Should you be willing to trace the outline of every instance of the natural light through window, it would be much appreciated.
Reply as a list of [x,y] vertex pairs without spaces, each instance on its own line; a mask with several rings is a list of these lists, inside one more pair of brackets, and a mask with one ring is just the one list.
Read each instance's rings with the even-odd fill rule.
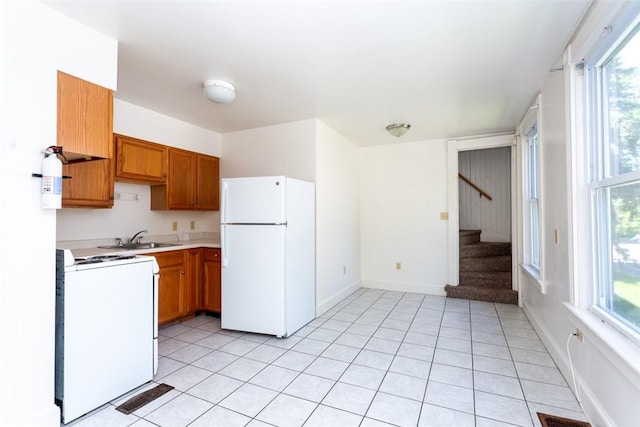
[[528,165],[527,169],[528,173],[527,181],[528,227],[528,264],[540,271],[540,199],[539,148],[539,141],[537,129],[537,125],[534,125],[526,135],[528,147],[527,153]]
[[592,74],[594,93],[590,98],[597,105],[592,105],[593,117],[591,156],[592,175],[590,187],[594,214],[593,229],[595,281],[594,305],[617,322],[636,332],[640,333],[640,35],[637,29],[598,64]]

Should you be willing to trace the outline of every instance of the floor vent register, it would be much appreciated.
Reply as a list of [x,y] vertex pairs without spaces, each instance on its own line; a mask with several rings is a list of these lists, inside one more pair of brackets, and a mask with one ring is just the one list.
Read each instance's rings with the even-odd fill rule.
[[138,409],[173,389],[175,387],[162,383],[133,397],[117,407],[116,409],[120,412],[126,414],[130,414],[134,412]]

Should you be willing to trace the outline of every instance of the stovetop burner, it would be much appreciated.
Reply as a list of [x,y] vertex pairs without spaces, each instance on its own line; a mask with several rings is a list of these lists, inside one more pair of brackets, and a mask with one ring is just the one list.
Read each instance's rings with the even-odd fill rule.
[[108,261],[121,260],[135,258],[137,255],[100,255],[86,258],[75,258],[75,265],[83,265],[88,264],[99,263]]

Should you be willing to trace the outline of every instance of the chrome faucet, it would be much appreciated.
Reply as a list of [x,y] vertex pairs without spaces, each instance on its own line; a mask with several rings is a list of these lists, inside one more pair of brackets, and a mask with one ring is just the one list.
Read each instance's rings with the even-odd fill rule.
[[138,236],[142,233],[148,233],[148,230],[141,230],[133,235],[130,239],[129,238],[127,244],[133,244],[140,243],[140,241],[142,238],[142,236]]

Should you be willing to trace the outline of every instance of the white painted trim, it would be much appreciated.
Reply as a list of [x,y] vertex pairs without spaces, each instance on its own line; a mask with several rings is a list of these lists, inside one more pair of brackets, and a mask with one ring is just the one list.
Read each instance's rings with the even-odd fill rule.
[[[448,212],[449,216],[448,227],[448,284],[456,287],[459,283],[459,221],[458,190],[458,151],[464,151],[504,147],[513,145],[514,133],[490,136],[459,140],[447,140],[447,176],[448,198]],[[518,170],[515,156],[512,148],[511,163],[511,172],[512,176],[511,193],[512,205],[511,209],[512,225],[516,210],[516,187],[513,180],[514,174]],[[512,267],[512,281],[515,290],[518,290],[516,269]],[[518,237],[512,228],[512,248],[517,247]],[[443,294],[442,288],[438,294]]]
[[357,281],[345,287],[339,292],[335,294],[321,302],[316,304],[316,318],[321,316],[347,297],[348,296],[362,287],[363,287],[360,281]]
[[431,295],[446,296],[444,288],[441,284],[428,284],[405,282],[398,282],[374,280],[370,280],[362,279],[362,286],[364,288],[375,289],[401,292],[418,293]]
[[[544,324],[526,302],[524,302],[522,308],[525,314],[567,382],[570,389],[575,393],[572,382],[572,373],[567,354],[564,349],[559,346],[550,333],[544,326]],[[608,415],[586,383],[576,371],[576,384],[578,388],[578,394],[580,398],[580,404],[591,425],[602,425],[613,426],[614,424]]]

